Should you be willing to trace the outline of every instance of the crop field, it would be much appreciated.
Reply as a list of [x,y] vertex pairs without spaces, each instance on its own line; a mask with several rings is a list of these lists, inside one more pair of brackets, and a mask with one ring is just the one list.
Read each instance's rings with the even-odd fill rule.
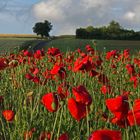
[[[128,49],[129,48],[132,53],[134,53],[138,51],[139,49],[140,51],[140,41],[132,41],[116,40],[97,40],[97,50],[102,51],[106,51],[104,52],[115,49],[120,50]],[[78,48],[82,49],[83,51],[86,44],[88,44],[92,45],[93,44],[93,40],[83,39],[66,38],[62,39],[58,39],[50,41],[47,45],[46,48],[54,46],[54,47],[58,47],[59,48],[63,51],[64,50],[66,51],[71,50],[73,51],[77,49]]]
[[[13,49],[15,48],[28,49],[29,45],[30,46],[33,48],[40,44],[40,48],[44,48],[46,50],[50,47],[54,46],[55,47],[59,48],[60,50],[64,52],[69,51],[74,51],[78,48],[82,49],[80,50],[85,50],[84,48],[86,44],[90,44],[91,45],[93,44],[93,40],[87,39],[75,39],[74,36],[61,36],[55,37],[55,39],[50,40],[37,38],[36,36],[32,35],[0,35],[0,52],[7,52],[15,50]],[[128,49],[129,48],[131,53],[134,53],[140,50],[140,41],[132,41],[114,40],[97,40],[97,50],[105,52],[115,49],[120,50]],[[40,43],[42,42],[47,42],[45,43]]]
[[[140,54],[138,51],[136,55],[131,55],[128,49],[121,51],[114,50],[102,53],[99,53],[95,45],[88,45],[83,46],[85,51],[81,49],[77,49],[74,51],[67,51],[63,54],[60,49],[52,47],[48,48],[46,51],[38,50],[36,52],[32,53],[26,50],[0,58],[0,135],[0,139],[5,140],[83,140],[140,140],[140,70]],[[104,40],[98,43],[103,43],[108,46]],[[80,47],[81,40],[77,45]],[[55,42],[56,46],[61,44]],[[138,42],[133,44],[137,46]]]

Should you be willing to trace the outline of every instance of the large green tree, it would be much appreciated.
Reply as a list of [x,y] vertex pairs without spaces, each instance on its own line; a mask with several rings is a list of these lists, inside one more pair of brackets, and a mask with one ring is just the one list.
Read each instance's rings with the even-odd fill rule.
[[52,25],[48,20],[43,21],[45,22],[40,22],[36,23],[34,27],[33,28],[33,32],[37,34],[37,35],[41,35],[42,39],[44,37],[49,37],[49,33],[52,29],[53,26]]

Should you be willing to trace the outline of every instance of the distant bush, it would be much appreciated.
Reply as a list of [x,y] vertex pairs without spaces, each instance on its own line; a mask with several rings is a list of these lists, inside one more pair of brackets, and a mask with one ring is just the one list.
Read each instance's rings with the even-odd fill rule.
[[119,23],[115,21],[111,21],[109,25],[108,26],[104,26],[102,27],[96,28],[92,26],[89,26],[85,28],[80,28],[76,29],[76,38],[87,39],[106,39],[110,40],[108,39],[119,40],[140,40],[140,31],[136,32],[133,30],[123,29],[125,28],[121,27]]

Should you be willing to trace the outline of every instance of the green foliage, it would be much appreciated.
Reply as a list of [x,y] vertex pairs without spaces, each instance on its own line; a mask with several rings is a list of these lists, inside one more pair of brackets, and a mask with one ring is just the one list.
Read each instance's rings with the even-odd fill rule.
[[41,35],[42,39],[44,37],[49,37],[49,32],[51,31],[52,27],[52,25],[49,21],[45,20],[44,22],[40,22],[36,23],[34,27],[33,28],[33,32],[37,34],[37,35]]
[[110,22],[108,26],[104,26],[102,27],[96,28],[92,26],[89,26],[85,28],[80,28],[76,29],[76,38],[87,39],[107,39],[124,40],[140,40],[140,32],[136,32],[132,30],[128,30],[123,28],[119,23],[113,20],[113,21]]

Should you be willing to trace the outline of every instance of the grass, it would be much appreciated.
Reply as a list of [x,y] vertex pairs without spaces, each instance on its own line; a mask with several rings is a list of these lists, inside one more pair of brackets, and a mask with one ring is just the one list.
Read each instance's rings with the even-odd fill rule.
[[[112,40],[97,40],[97,50],[102,51],[107,51],[115,49],[121,50],[130,48],[131,52],[136,52],[134,51],[140,50],[140,41],[128,41]],[[64,39],[59,39],[53,40],[47,44],[46,48],[52,47],[52,46],[60,48],[60,49],[65,51],[70,50],[74,51],[75,50],[78,48],[82,48],[80,49],[84,50],[85,45],[89,44],[92,45],[92,40],[84,39],[75,39],[68,38]]]
[[[128,126],[124,128],[110,122],[114,115],[106,106],[106,100],[112,98],[116,98],[116,96],[122,96],[123,92],[126,91],[130,92],[129,97],[129,101],[125,100],[125,104],[129,104],[131,110],[135,99],[139,99],[140,85],[140,77],[138,77],[139,71],[139,65],[133,63],[135,58],[140,59],[139,55],[131,56],[123,56],[123,54],[118,54],[121,56],[121,61],[118,61],[118,57],[113,56],[107,61],[105,53],[100,56],[102,60],[102,65],[97,64],[100,61],[98,52],[94,55],[87,53],[89,57],[88,61],[84,61],[78,65],[78,70],[74,72],[75,62],[79,57],[82,60],[81,54],[76,52],[66,52],[61,58],[53,56],[49,56],[45,52],[45,56],[39,55],[29,58],[21,53],[11,57],[7,56],[6,59],[9,63],[5,69],[1,70],[0,91],[1,100],[0,101],[0,138],[8,140],[30,139],[32,140],[39,139],[42,132],[51,133],[51,140],[54,140],[64,133],[69,135],[70,140],[87,140],[90,134],[97,130],[107,129],[120,131],[123,140],[139,140],[140,136],[140,127],[135,122],[133,126]],[[72,115],[72,113],[75,109],[73,104],[69,105],[74,107],[70,110],[68,106],[68,102],[72,96],[75,100],[77,96],[73,94],[73,88],[83,84],[88,92],[88,99],[92,98],[91,104],[88,104],[86,99],[86,111],[89,106],[91,110],[78,122]],[[127,72],[126,65],[130,63],[134,65],[135,73],[137,76],[137,84],[134,88],[134,82],[129,79],[133,76]],[[5,110],[12,110],[14,113],[14,118],[9,122],[1,113]],[[100,90],[103,85],[111,85],[111,93],[107,92],[105,95]],[[53,92],[53,101],[50,96],[45,101],[46,105],[42,103],[42,97],[50,93]],[[61,62],[63,69],[55,69],[52,74],[49,72],[53,69],[56,62],[58,66]],[[82,90],[77,97],[77,104],[80,103],[85,107],[85,103],[81,101]],[[99,75],[104,74],[109,79],[109,83],[105,79],[105,83]],[[119,112],[123,113],[120,106],[124,106],[124,103],[118,105],[116,101],[115,103],[118,108]],[[90,76],[91,69],[99,73],[95,76]],[[27,78],[25,74],[31,74],[32,78]],[[92,68],[88,69],[89,63],[93,63]],[[59,94],[58,87],[63,88]],[[107,118],[103,118],[104,112],[107,116]],[[59,108],[57,105],[56,100],[59,102]],[[110,67],[114,64],[116,68]],[[33,69],[38,67],[39,71]],[[54,112],[49,111],[51,107]],[[66,83],[63,87],[61,83]],[[22,57],[23,62],[19,61]],[[63,78],[63,75],[66,71],[66,74]],[[65,94],[67,90],[69,94]],[[140,117],[138,113],[138,120]],[[45,84],[41,84],[45,82]],[[78,109],[76,110],[82,111]]]
[[[10,36],[5,37],[1,35],[0,38],[0,52],[4,51],[7,52],[10,50],[13,51],[16,46],[16,48],[20,48],[19,50],[23,49],[27,49],[30,45],[32,48],[41,42],[43,41],[41,40],[43,39],[37,39],[36,36],[28,35],[31,37],[29,37],[26,35],[16,35],[13,37],[12,35]],[[46,50],[50,47],[58,47],[61,51],[65,52],[70,50],[73,51],[77,49],[78,48],[82,48],[80,49],[84,50],[85,45],[90,44],[92,45],[92,40],[88,39],[75,39],[74,36],[70,36],[66,35],[68,36],[64,36],[54,37],[56,38],[48,42],[46,39],[46,42],[47,45],[43,44],[44,45],[40,47],[42,48],[42,47]],[[129,48],[132,53],[137,52],[139,49],[140,51],[140,41],[131,41],[113,40],[97,40],[97,50],[102,51],[107,51],[111,50],[116,49],[120,50],[127,49]],[[45,41],[45,40],[43,40],[44,43]]]

